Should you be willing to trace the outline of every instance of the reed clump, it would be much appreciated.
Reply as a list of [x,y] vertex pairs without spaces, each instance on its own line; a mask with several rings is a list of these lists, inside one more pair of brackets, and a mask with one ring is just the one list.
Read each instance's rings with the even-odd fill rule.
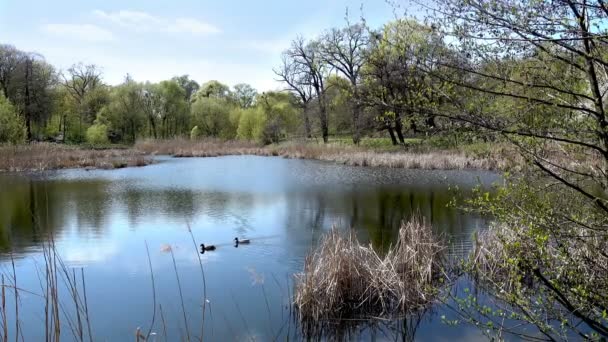
[[375,318],[392,319],[423,309],[433,302],[439,292],[439,287],[445,280],[445,247],[433,233],[431,227],[420,219],[416,218],[402,223],[397,242],[384,256],[379,255],[371,246],[362,245],[352,233],[344,233],[334,228],[323,237],[318,247],[306,258],[303,272],[296,275],[294,304],[300,320],[304,328],[310,325],[317,326],[326,322],[348,319],[367,320]]
[[0,145],[0,171],[18,172],[19,171],[36,171],[56,169],[75,168],[89,168],[112,169],[133,166],[141,166],[151,164],[152,158],[148,157],[142,152],[131,149],[96,149],[50,143],[32,143],[25,145]]

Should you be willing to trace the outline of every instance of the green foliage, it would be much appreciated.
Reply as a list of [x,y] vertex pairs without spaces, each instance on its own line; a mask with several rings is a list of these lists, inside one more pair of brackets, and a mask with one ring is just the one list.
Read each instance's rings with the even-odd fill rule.
[[17,112],[15,108],[4,95],[0,94],[0,143],[7,142],[15,144],[18,143],[23,142],[25,138],[25,123],[22,117]]
[[198,126],[194,126],[190,133],[190,138],[191,140],[195,140],[201,137],[201,131]]
[[264,127],[266,123],[266,117],[263,112],[260,108],[249,108],[241,111],[237,132],[237,136],[239,139],[250,140],[260,140],[262,139]]
[[90,144],[97,145],[106,144],[109,142],[108,135],[108,127],[103,124],[98,124],[96,123],[89,127],[86,132],[86,141]]
[[195,101],[202,97],[211,98],[227,98],[230,94],[230,90],[228,86],[216,80],[211,81],[207,82],[201,86],[199,91],[196,94]]
[[217,137],[229,139],[236,137],[236,128],[230,120],[230,113],[234,106],[228,99],[215,97],[197,97],[191,107],[191,123],[198,126],[204,136]]

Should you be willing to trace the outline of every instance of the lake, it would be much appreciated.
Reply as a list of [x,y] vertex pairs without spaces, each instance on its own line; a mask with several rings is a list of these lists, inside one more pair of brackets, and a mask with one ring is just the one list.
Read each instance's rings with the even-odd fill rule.
[[[470,246],[472,232],[487,226],[486,219],[448,207],[457,186],[464,194],[478,184],[487,185],[499,179],[494,173],[475,171],[434,171],[352,167],[317,161],[283,159],[278,157],[232,156],[214,158],[180,158],[158,157],[157,163],[146,167],[111,170],[66,170],[26,174],[0,174],[0,265],[7,281],[12,277],[12,263],[14,259],[18,287],[29,290],[20,294],[19,319],[25,340],[44,340],[44,301],[38,296],[43,292],[40,278],[45,264],[41,246],[48,236],[52,236],[58,253],[67,267],[79,280],[83,269],[91,327],[96,340],[120,341],[133,340],[136,329],[148,330],[156,307],[153,339],[162,340],[165,333],[171,340],[186,339],[185,312],[190,335],[200,337],[204,283],[200,271],[199,256],[205,272],[207,305],[203,337],[208,340],[284,340],[301,338],[290,314],[290,299],[293,274],[302,271],[304,259],[321,235],[333,226],[354,230],[358,238],[383,251],[394,241],[401,220],[418,212],[451,242],[451,254],[464,254]],[[443,324],[441,316],[451,314],[439,305],[422,315],[415,332],[415,340],[485,340],[478,329],[464,325],[454,327]],[[412,338],[403,334],[401,321],[384,327],[375,328],[363,326],[349,333],[349,339],[399,340]],[[195,243],[215,244],[217,251],[199,254],[191,239],[193,235]],[[63,291],[60,299],[68,316],[73,304],[67,291]],[[61,333],[64,340],[75,339],[66,317]],[[14,307],[9,299],[8,308],[9,332],[14,332]],[[234,237],[251,239],[251,245],[233,246]],[[182,309],[180,287],[184,304]]]

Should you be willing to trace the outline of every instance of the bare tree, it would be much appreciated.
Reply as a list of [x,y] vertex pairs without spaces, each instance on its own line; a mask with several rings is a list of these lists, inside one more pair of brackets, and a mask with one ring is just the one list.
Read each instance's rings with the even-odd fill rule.
[[283,53],[284,59],[288,61],[288,65],[292,64],[290,71],[293,75],[295,80],[302,82],[301,85],[307,85],[311,87],[318,105],[318,109],[317,113],[319,118],[323,139],[326,144],[328,142],[329,132],[329,128],[327,110],[325,80],[329,73],[329,68],[323,59],[321,53],[321,45],[319,41],[313,41],[307,42],[301,37],[299,37],[292,42],[291,48]]
[[352,97],[353,101],[352,112],[352,138],[354,143],[359,144],[361,137],[360,116],[362,108],[359,91],[360,71],[366,60],[366,51],[369,45],[369,32],[364,22],[351,25],[347,19],[347,26],[341,29],[333,28],[322,37],[322,43],[321,48],[323,60],[349,80],[352,88]]
[[299,100],[302,112],[304,124],[305,134],[307,138],[312,138],[312,128],[309,113],[310,110],[309,105],[313,98],[313,88],[311,83],[309,74],[301,69],[301,65],[297,63],[291,58],[287,54],[283,54],[281,68],[273,70],[280,79],[279,80],[287,84],[287,90],[295,94]]
[[[85,116],[92,116],[96,113],[89,113],[89,109],[84,106],[86,96],[101,84],[101,71],[95,64],[86,65],[82,63],[78,63],[71,66],[67,71],[67,77],[64,73],[62,76],[64,81],[63,84],[66,89],[76,102],[79,113],[79,131],[82,136],[82,123]],[[64,116],[64,133],[65,131],[66,118]]]

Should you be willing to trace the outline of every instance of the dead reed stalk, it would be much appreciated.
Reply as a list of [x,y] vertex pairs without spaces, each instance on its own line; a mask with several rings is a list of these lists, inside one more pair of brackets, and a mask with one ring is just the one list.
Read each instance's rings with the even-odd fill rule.
[[397,242],[384,256],[379,255],[372,247],[362,245],[352,233],[344,233],[334,228],[322,238],[320,244],[305,260],[304,271],[296,276],[294,303],[303,328],[333,320],[382,318],[391,319],[413,312],[425,307],[433,301],[438,290],[443,274],[445,248],[433,234],[430,226],[416,217],[408,222],[402,222]]

